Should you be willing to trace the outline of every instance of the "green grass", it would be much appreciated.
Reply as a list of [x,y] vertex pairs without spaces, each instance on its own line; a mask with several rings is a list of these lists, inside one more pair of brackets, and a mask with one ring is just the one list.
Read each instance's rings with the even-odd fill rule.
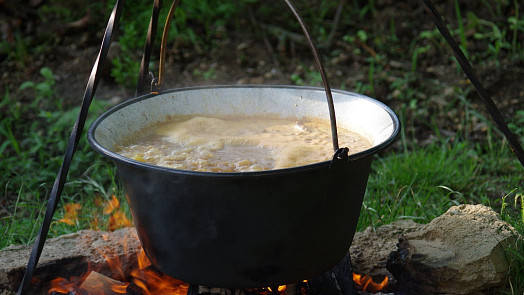
[[[33,241],[41,223],[47,198],[62,161],[68,138],[79,111],[78,106],[64,111],[61,101],[57,96],[54,87],[54,76],[50,69],[42,67],[41,71],[43,82],[24,82],[20,88],[33,90],[35,99],[29,103],[15,102],[15,97],[6,92],[0,103],[0,109],[3,115],[0,120],[0,170],[2,174],[0,182],[2,206],[6,209],[0,216],[0,248],[13,244],[25,244]],[[86,213],[79,216],[87,221],[79,222],[77,226],[71,227],[60,224],[53,224],[50,237],[89,227],[87,222],[94,217],[87,215],[94,209],[93,200],[98,196],[109,198],[112,192],[122,199],[122,194],[115,183],[114,176],[114,168],[88,146],[85,131],[71,166],[68,181],[64,189],[63,200],[56,215],[59,220],[63,214],[63,203],[68,202],[77,202],[86,208]],[[86,126],[90,125],[93,121],[109,105],[94,100]],[[109,217],[101,216],[101,221]]]
[[467,150],[466,144],[460,143],[450,145],[444,142],[433,144],[424,148],[409,150],[383,157],[376,157],[368,183],[368,187],[360,218],[359,229],[363,230],[366,226],[377,226],[390,223],[394,220],[408,218],[423,223],[427,223],[444,212],[451,206],[465,202],[468,195],[473,195],[478,187],[474,180],[478,177],[479,165],[475,156]]
[[524,196],[521,189],[520,191],[514,191],[503,197],[503,206],[501,211],[501,215],[503,219],[511,224],[515,228],[519,235],[511,245],[505,249],[506,256],[510,264],[510,270],[507,278],[508,286],[506,291],[505,289],[503,294],[508,294],[515,295],[524,294]]
[[487,153],[478,145],[462,141],[454,142],[442,139],[424,147],[419,146],[383,156],[376,156],[373,165],[359,223],[360,231],[368,226],[377,226],[389,223],[398,219],[408,218],[423,223],[429,222],[435,217],[445,212],[450,206],[466,203],[485,204],[501,210],[503,201],[502,196],[516,189],[523,190],[522,168],[507,146],[503,144],[492,143],[496,148],[492,151]]

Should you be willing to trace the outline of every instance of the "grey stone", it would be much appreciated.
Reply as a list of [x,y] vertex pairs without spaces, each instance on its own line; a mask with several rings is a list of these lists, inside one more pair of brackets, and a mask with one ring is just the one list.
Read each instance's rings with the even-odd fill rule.
[[497,213],[490,208],[483,205],[461,205],[452,207],[444,214],[427,224],[422,230],[406,234],[400,241],[397,251],[392,252],[387,263],[387,268],[395,277],[397,281],[397,287],[401,290],[410,290],[416,294],[478,294],[483,291],[495,287],[500,287],[509,269],[509,265],[504,254],[504,249],[515,241],[517,233],[508,223],[502,221]]

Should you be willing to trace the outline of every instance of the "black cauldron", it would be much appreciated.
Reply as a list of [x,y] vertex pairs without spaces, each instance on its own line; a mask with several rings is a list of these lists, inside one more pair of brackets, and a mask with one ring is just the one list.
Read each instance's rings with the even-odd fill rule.
[[192,114],[207,115],[260,115],[269,114],[297,118],[304,117],[329,118],[324,89],[309,87],[265,86],[219,86],[183,88],[137,97],[116,106],[99,117],[89,129],[88,139],[94,149],[111,159],[116,165],[119,177],[124,186],[140,240],[149,259],[161,271],[178,279],[201,285],[232,288],[250,288],[281,285],[313,277],[333,267],[348,251],[357,225],[373,155],[391,144],[398,135],[400,127],[399,120],[392,110],[374,99],[345,91],[332,90],[338,125],[366,136],[374,147],[342,158],[335,156],[333,160],[292,168],[255,172],[222,173],[179,170],[155,166],[126,158],[114,152],[115,145],[142,129],[176,115]]

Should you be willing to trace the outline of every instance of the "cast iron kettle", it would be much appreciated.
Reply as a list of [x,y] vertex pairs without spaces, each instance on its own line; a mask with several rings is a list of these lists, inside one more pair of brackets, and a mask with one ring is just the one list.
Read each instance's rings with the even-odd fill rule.
[[[88,140],[94,149],[113,160],[125,189],[139,237],[145,251],[154,266],[170,276],[199,285],[233,288],[250,288],[280,285],[313,277],[333,267],[348,251],[355,231],[366,186],[373,154],[391,144],[398,134],[400,126],[397,116],[387,107],[374,99],[338,90],[333,97],[321,60],[301,19],[290,2],[286,1],[300,23],[312,49],[324,83],[324,89],[301,87],[275,86],[219,86],[188,88],[153,92],[122,103],[101,116],[89,129]],[[260,172],[226,173],[189,171],[154,166],[123,157],[114,152],[115,144],[143,128],[164,121],[171,116],[191,114],[207,116],[276,114],[280,116],[298,118],[305,117],[330,118],[332,131],[334,154],[331,161],[298,167]],[[348,148],[339,149],[334,109],[335,102],[344,115],[338,118],[344,127],[369,137],[374,147],[360,153],[348,156]],[[163,79],[163,49],[161,55],[159,80],[154,86],[161,86]],[[175,1],[169,11],[168,24],[179,2]],[[165,25],[162,49],[168,34]]]
[[229,173],[188,171],[155,166],[123,157],[114,151],[119,142],[143,128],[166,120],[169,116],[195,114],[206,116],[225,116],[238,114],[252,116],[272,114],[295,118],[307,117],[328,118],[328,112],[325,106],[325,91],[320,88],[285,86],[213,86],[175,89],[134,98],[115,107],[98,118],[89,129],[88,138],[93,148],[114,162],[126,193],[140,240],[146,253],[153,265],[170,276],[199,285],[233,288],[250,288],[281,285],[311,278],[333,267],[348,252],[357,225],[373,155],[391,144],[398,134],[400,125],[397,117],[388,107],[371,98],[344,91],[332,91],[333,99],[338,111],[338,125],[365,135],[373,145],[371,149],[348,155],[348,148],[338,149],[332,160],[293,168],[254,172],[237,172]]

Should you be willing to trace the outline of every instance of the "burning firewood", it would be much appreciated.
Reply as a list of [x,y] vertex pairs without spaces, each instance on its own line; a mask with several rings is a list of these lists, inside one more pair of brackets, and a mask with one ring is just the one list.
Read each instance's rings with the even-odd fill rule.
[[92,271],[84,281],[79,288],[75,294],[78,295],[109,295],[126,294],[127,284],[112,279],[106,276],[94,271]]

